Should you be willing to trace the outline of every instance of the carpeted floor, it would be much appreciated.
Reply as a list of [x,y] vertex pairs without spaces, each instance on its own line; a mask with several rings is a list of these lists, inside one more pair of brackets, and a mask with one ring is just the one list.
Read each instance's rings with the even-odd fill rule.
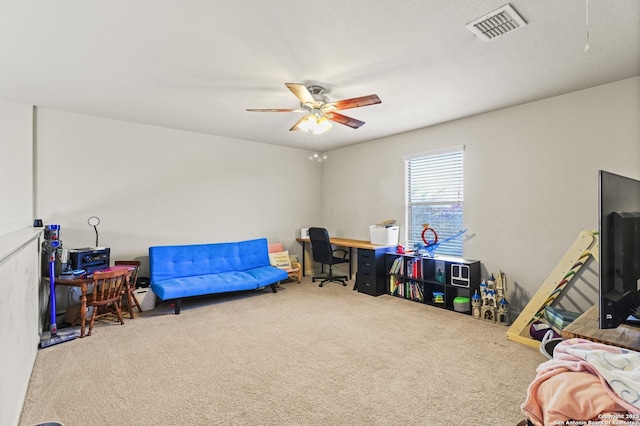
[[275,295],[270,290],[187,299],[183,303],[181,315],[174,315],[172,306],[164,302],[124,324],[97,324],[92,336],[39,350],[19,425],[29,425],[56,420],[67,426],[104,425],[517,425],[524,417],[519,408],[537,366],[546,359],[536,349],[506,340],[506,327],[479,321],[469,316],[389,296],[372,297],[334,283],[320,288],[307,277],[302,283],[284,283]]

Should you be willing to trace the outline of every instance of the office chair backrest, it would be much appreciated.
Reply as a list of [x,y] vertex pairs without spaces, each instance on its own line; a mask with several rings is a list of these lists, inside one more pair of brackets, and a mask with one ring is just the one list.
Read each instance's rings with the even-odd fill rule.
[[309,236],[311,243],[313,259],[314,261],[325,264],[332,264],[333,255],[328,232],[325,228],[310,227],[309,230]]

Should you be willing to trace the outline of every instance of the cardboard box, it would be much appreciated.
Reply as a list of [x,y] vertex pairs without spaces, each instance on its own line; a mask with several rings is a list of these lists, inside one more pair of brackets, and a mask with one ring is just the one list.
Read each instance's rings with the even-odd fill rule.
[[399,226],[393,226],[387,227],[374,225],[370,225],[370,240],[372,244],[390,246],[398,245],[399,241]]

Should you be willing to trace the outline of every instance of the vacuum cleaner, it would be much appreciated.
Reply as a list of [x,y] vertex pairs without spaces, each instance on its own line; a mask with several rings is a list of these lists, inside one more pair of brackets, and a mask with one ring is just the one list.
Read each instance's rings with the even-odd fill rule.
[[50,337],[41,339],[38,347],[41,349],[72,340],[76,338],[75,333],[65,334],[58,333],[56,322],[56,304],[55,281],[55,270],[56,252],[61,246],[61,242],[59,238],[60,225],[46,225],[44,232],[44,240],[42,244],[43,255],[48,257],[50,292]]

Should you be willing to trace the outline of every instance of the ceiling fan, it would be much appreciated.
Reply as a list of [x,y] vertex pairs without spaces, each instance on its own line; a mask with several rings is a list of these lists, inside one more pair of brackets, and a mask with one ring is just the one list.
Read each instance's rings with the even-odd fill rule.
[[246,109],[247,111],[256,112],[302,112],[307,114],[296,122],[289,130],[304,130],[316,134],[321,133],[329,129],[331,125],[328,120],[356,129],[366,123],[357,119],[346,116],[337,112],[342,110],[381,103],[379,97],[375,94],[332,102],[329,99],[324,93],[325,91],[324,87],[317,85],[306,86],[298,83],[284,83],[300,101],[300,109],[292,109],[288,108],[280,109]]

